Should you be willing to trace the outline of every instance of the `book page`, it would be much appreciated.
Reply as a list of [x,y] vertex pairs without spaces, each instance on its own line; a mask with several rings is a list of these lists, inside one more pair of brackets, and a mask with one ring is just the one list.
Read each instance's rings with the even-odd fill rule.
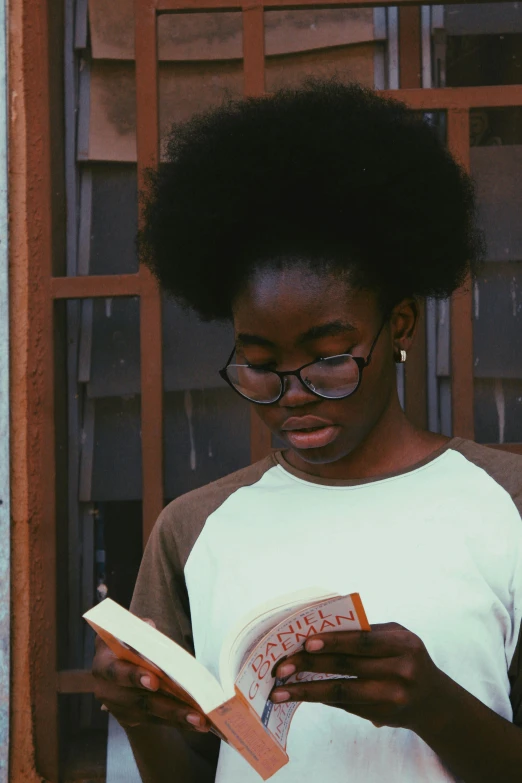
[[242,617],[227,636],[222,647],[219,669],[222,687],[227,695],[233,695],[235,680],[248,655],[257,643],[272,629],[287,617],[295,612],[300,608],[309,607],[316,603],[337,596],[321,587],[311,587],[280,596],[257,607],[247,615]]
[[[338,631],[371,630],[358,594],[353,594],[348,596],[332,598],[301,609],[285,619],[269,632],[251,651],[236,680],[236,686],[273,736],[284,749],[286,745],[286,740],[291,719],[298,705],[294,703],[274,704],[269,700],[269,695],[277,681],[272,675],[273,669],[281,660],[303,649],[306,639],[314,634]],[[302,681],[338,678],[343,675],[318,674],[301,672],[296,677]]]
[[[197,659],[168,637],[143,621],[107,597],[106,599],[85,614],[84,618],[114,651],[117,656],[136,663],[136,652],[144,660],[141,664],[150,671],[152,664],[172,681],[169,692],[185,701],[199,705],[206,714],[225,702],[223,691],[219,683]],[[175,687],[176,683],[188,695],[189,700]],[[162,684],[166,681],[162,677]]]

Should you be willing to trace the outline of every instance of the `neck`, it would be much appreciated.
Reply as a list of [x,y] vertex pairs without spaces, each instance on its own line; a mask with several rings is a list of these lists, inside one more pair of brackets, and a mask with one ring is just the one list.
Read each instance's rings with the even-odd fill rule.
[[388,407],[370,433],[348,454],[335,462],[322,464],[313,464],[306,462],[295,452],[291,450],[285,453],[285,458],[291,465],[304,472],[321,478],[342,480],[359,479],[377,477],[403,470],[428,457],[433,452],[445,445],[450,439],[444,436],[421,429],[408,420],[397,399]]

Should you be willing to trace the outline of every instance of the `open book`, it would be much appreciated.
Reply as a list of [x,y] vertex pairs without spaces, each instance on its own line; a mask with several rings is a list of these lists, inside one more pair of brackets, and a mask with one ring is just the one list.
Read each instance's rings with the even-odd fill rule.
[[[155,673],[161,681],[161,690],[173,695],[206,714],[215,732],[239,752],[265,781],[287,763],[286,742],[291,720],[299,704],[293,703],[274,704],[269,699],[270,692],[277,683],[272,673],[277,664],[285,658],[302,649],[307,638],[316,633],[370,629],[359,595],[339,596],[317,588],[310,588],[272,600],[258,607],[243,618],[230,633],[222,645],[219,667],[219,681],[192,655],[172,640],[108,598],[86,613],[84,617],[117,656]],[[301,673],[287,678],[286,682],[333,678],[339,675]]]

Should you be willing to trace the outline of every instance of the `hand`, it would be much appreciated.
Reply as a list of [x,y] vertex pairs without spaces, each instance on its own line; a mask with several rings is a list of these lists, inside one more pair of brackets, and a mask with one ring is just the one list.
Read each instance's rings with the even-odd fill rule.
[[443,673],[435,666],[421,640],[414,634],[395,622],[372,626],[372,631],[333,632],[312,636],[306,641],[305,650],[289,657],[276,668],[277,678],[291,677],[292,681],[302,672],[350,675],[356,678],[285,684],[274,689],[270,697],[273,702],[296,701],[318,702],[337,707],[369,720],[377,726],[403,727],[415,730],[422,720],[444,677]]
[[[128,662],[118,659],[105,643],[97,636],[96,641],[96,651],[92,671],[96,680],[95,697],[102,702],[102,708],[111,712],[120,724],[129,728],[142,724],[156,724],[173,726],[184,731],[208,732],[210,727],[206,717],[190,706],[171,696],[157,692],[160,686],[160,681],[154,674],[145,669]],[[145,621],[154,626],[152,620]]]

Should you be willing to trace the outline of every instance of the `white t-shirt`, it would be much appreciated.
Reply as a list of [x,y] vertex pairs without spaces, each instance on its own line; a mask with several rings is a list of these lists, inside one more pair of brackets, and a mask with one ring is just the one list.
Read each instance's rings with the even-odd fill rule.
[[[316,585],[340,593],[359,592],[371,624],[397,622],[421,637],[436,666],[507,720],[513,720],[508,673],[522,620],[522,522],[517,505],[522,503],[522,458],[455,438],[428,459],[407,471],[374,480],[340,482],[320,480],[294,470],[278,454],[177,500],[164,511],[147,547],[132,605],[135,613],[155,619],[159,628],[194,652],[206,667],[217,676],[221,642],[240,617],[269,597]],[[429,746],[410,730],[374,726],[371,722],[339,709],[318,704],[301,704],[290,728],[287,750],[291,761],[273,777],[274,783],[295,783],[308,779],[339,783],[438,783],[455,780]],[[216,783],[258,783],[259,777],[235,750],[222,743]]]

